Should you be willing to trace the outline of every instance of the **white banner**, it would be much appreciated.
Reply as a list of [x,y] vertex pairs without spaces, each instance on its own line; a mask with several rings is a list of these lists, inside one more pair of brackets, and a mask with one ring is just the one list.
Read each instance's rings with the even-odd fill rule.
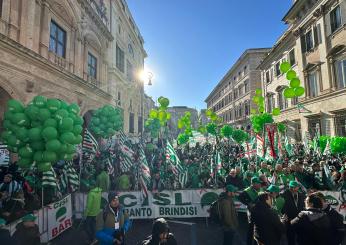
[[59,235],[72,226],[72,210],[71,195],[69,195],[56,202],[51,204],[47,206],[48,212],[48,238],[49,240],[53,239]]
[[[132,219],[150,219],[160,217],[181,218],[210,217],[208,212],[211,203],[215,201],[223,190],[221,189],[197,189],[193,190],[164,191],[157,193],[148,192],[148,198],[144,199],[141,192],[120,192],[119,197],[120,195],[119,201],[128,212]],[[80,193],[75,193],[75,205],[77,213],[80,216],[84,212],[86,204],[86,194]],[[239,212],[246,212],[246,206],[235,200],[235,205]],[[107,199],[107,193],[103,193],[103,198]],[[102,203],[106,203],[105,199]]]

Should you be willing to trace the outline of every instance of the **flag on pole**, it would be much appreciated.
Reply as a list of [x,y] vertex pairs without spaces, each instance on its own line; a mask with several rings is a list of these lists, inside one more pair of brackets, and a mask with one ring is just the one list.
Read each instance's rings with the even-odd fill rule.
[[261,157],[259,158],[264,158],[264,139],[258,135],[256,135],[257,148],[256,152],[257,156]]
[[60,177],[61,186],[63,190],[68,191],[74,192],[78,190],[79,186],[79,177],[76,171],[73,166],[72,161],[65,161],[65,163],[63,167],[62,174]]
[[182,166],[178,157],[174,149],[171,144],[167,140],[166,151],[166,159],[168,163],[172,166],[173,173],[177,176],[178,180],[182,187],[183,187],[186,185],[187,181],[187,170]]
[[96,154],[99,150],[99,146],[97,141],[93,136],[90,131],[86,128],[84,133],[84,137],[82,143],[82,148],[83,152],[88,152]]
[[150,184],[151,178],[150,169],[145,155],[144,148],[142,144],[139,144],[139,151],[140,169],[140,180],[139,178],[141,189],[142,195],[146,198],[148,195],[148,190],[147,186]]
[[43,172],[42,179],[42,187],[53,187],[59,189],[57,181],[56,174],[52,166],[51,169],[49,171]]
[[134,158],[134,151],[130,148],[132,147],[127,137],[124,133],[123,131],[120,131],[118,137],[119,135],[119,140],[120,158],[120,167],[122,172],[126,172],[130,171],[131,167],[133,166]]
[[327,140],[327,143],[323,153],[323,155],[327,156],[325,155],[330,155],[331,153],[331,149],[330,142],[331,141]]
[[294,152],[293,154],[293,149],[291,144],[290,144],[287,135],[285,138],[285,148],[288,155],[288,156],[292,157],[290,156],[293,156]]

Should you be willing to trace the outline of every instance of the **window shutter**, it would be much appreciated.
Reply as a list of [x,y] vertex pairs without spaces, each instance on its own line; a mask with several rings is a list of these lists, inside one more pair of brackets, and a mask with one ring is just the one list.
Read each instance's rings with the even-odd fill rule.
[[315,25],[313,28],[314,43],[314,47],[318,46],[319,44],[318,35],[317,31],[317,27]]
[[317,35],[319,44],[323,43],[322,42],[321,27],[319,23],[317,26]]
[[306,44],[305,35],[301,36],[300,40],[301,38],[301,45],[302,53],[305,53],[306,51]]

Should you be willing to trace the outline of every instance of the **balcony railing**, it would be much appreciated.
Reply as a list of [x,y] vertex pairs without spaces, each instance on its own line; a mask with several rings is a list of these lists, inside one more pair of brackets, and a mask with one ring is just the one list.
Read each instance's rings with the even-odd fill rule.
[[94,0],[86,0],[94,10],[100,18],[104,24],[105,26],[109,27],[109,22],[107,16],[107,10],[105,5],[103,1],[104,0],[98,0],[100,1]]
[[93,77],[88,75],[87,78],[88,83],[89,83],[96,87],[100,88],[101,83],[99,83],[101,82],[97,80]]

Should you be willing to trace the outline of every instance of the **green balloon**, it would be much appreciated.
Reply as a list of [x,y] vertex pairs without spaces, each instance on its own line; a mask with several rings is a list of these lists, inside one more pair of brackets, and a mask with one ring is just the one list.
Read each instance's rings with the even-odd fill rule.
[[42,122],[40,121],[31,121],[31,127],[33,128],[42,127]]
[[75,138],[74,134],[71,132],[65,132],[67,133],[63,133],[60,138],[63,143],[74,144]]
[[288,80],[292,80],[293,79],[297,77],[295,76],[297,76],[295,71],[293,70],[289,70],[286,75],[286,77]]
[[43,154],[43,161],[46,162],[55,162],[57,160],[57,156],[55,152],[48,151],[44,151]]
[[305,92],[305,91],[304,87],[298,86],[300,87],[295,88],[294,91],[295,96],[299,97],[303,95]]
[[68,117],[64,118],[60,121],[59,128],[60,129],[63,131],[72,131],[73,129],[73,123],[74,123],[72,119]]
[[46,120],[43,125],[45,128],[48,127],[58,128],[57,127],[58,123],[57,122],[55,119],[51,118],[50,118]]
[[[67,144],[61,144],[61,146],[59,150],[59,153],[66,153],[67,149]],[[64,158],[60,158],[58,159],[62,159]]]
[[46,105],[46,106],[49,110],[51,113],[55,113],[57,111],[61,108],[61,102],[57,99],[48,99]]
[[73,133],[76,135],[80,135],[82,133],[83,129],[83,127],[79,125],[75,125],[73,128]]
[[34,154],[34,160],[37,162],[43,162],[43,151],[36,151]]
[[25,114],[32,120],[38,120],[39,112],[39,108],[37,106],[33,105],[29,105],[25,110]]
[[280,115],[281,112],[279,108],[274,108],[272,114],[274,115],[272,116],[276,116]]
[[295,92],[293,88],[286,88],[284,91],[284,97],[289,98],[293,98],[295,96]]
[[33,101],[34,105],[40,108],[44,108],[46,104],[47,100],[47,98],[43,96],[36,96]]
[[32,148],[28,147],[30,146],[26,146],[19,149],[19,156],[23,158],[32,158],[34,153]]
[[56,139],[58,135],[58,134],[57,130],[53,127],[47,127],[43,129],[42,133],[42,137],[47,141],[54,139]]
[[38,151],[43,151],[45,148],[45,143],[44,145],[43,141],[33,141],[35,142],[31,142],[30,145],[33,150]]
[[20,127],[16,133],[17,138],[21,140],[22,141],[27,142],[29,138],[28,133],[29,135],[29,133],[28,129],[27,129],[23,127],[21,129]]
[[19,126],[24,126],[29,124],[29,120],[27,116],[23,113],[15,113],[13,116],[13,122]]
[[301,82],[300,81],[298,78],[293,78],[290,82],[290,87],[295,88],[299,87]]
[[283,74],[284,73],[288,72],[291,68],[291,66],[289,62],[282,62],[280,66],[280,70]]
[[18,163],[17,163],[20,168],[26,169],[30,167],[32,165],[33,161],[31,158],[23,158],[21,157],[18,161]]
[[28,135],[30,140],[33,141],[38,141],[42,139],[41,134],[41,130],[42,132],[41,128],[32,128],[28,130],[30,131],[29,132]]
[[253,98],[253,102],[256,104],[260,103],[259,102],[259,96],[254,96]]
[[58,152],[60,150],[61,144],[59,140],[55,139],[48,141],[45,146],[46,146],[47,151],[54,152]]
[[50,162],[41,162],[37,164],[37,170],[40,172],[46,172],[51,170],[52,166]]
[[20,113],[24,111],[24,106],[20,101],[13,99],[11,99],[7,101],[7,107],[8,111],[15,113]]
[[84,119],[82,117],[78,116],[77,116],[74,121],[74,125],[83,125],[84,121]]
[[10,131],[6,130],[8,131],[3,131],[1,134],[1,138],[3,141],[7,141],[10,136],[12,135],[12,131]]
[[67,110],[65,109],[60,109],[55,113],[54,117],[58,120],[62,120],[64,118],[68,117],[69,114]]
[[78,145],[78,144],[82,143],[83,137],[81,135],[77,135],[76,137],[75,135],[75,140],[74,144]]
[[262,90],[260,89],[256,89],[256,92],[255,92],[257,96],[261,96],[262,94]]
[[67,144],[67,148],[66,152],[67,154],[71,154],[75,153],[76,149],[74,145],[70,144]]
[[4,120],[3,123],[3,127],[7,129],[9,129],[12,124],[11,121],[7,120]]
[[260,105],[258,109],[260,113],[263,113],[265,110],[264,106],[261,105],[261,107]]
[[51,116],[51,114],[49,110],[45,108],[41,108],[39,109],[39,113],[38,117],[41,122],[43,122],[50,118]]
[[75,103],[72,103],[68,108],[69,111],[77,115],[78,115],[80,111],[80,107]]
[[17,145],[17,140],[18,140],[16,136],[14,135],[10,135],[7,140],[8,145],[14,147]]
[[69,106],[68,103],[62,100],[59,100],[61,104],[61,109],[63,109],[67,110]]

